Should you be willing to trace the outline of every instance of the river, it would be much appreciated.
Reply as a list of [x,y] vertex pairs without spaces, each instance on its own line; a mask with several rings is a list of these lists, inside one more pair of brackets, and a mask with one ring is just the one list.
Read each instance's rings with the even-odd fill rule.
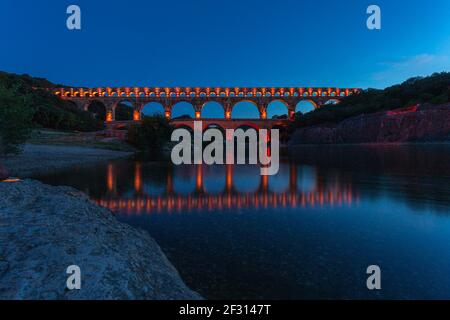
[[[188,286],[208,299],[323,299],[328,298],[351,299],[359,298],[378,299],[450,299],[450,145],[341,146],[301,147],[283,155],[277,176],[261,177],[258,165],[191,165],[173,166],[167,162],[153,162],[135,159],[120,160],[86,166],[77,166],[51,174],[34,176],[39,180],[54,185],[69,185],[86,192],[93,201],[112,210],[118,219],[133,226],[148,230],[177,269]],[[381,290],[368,290],[366,285],[368,265],[378,265],[381,270]]]

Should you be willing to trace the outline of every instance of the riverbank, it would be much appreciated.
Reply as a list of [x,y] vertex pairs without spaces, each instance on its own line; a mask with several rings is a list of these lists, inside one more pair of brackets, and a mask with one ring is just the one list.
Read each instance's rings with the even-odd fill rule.
[[[199,295],[187,288],[174,268],[148,233],[119,222],[110,211],[91,202],[87,196],[73,188],[65,187],[52,187],[33,180],[25,180],[12,183],[0,183],[0,252],[0,299],[201,299]],[[69,290],[65,287],[68,276],[65,271],[69,265],[78,265],[81,270],[81,290]]]
[[105,130],[90,132],[66,131],[47,129],[35,129],[32,134],[28,142],[34,144],[52,145],[73,146],[93,148],[112,150],[119,151],[134,152],[137,150],[130,145],[122,138],[116,136],[123,136],[123,131],[111,131]]
[[68,167],[103,161],[131,156],[135,152],[110,150],[105,149],[84,147],[78,146],[35,144],[25,144],[22,153],[18,155],[0,158],[0,163],[4,166],[11,176],[20,177],[22,178],[31,176],[38,173],[52,172],[56,170],[63,169]]

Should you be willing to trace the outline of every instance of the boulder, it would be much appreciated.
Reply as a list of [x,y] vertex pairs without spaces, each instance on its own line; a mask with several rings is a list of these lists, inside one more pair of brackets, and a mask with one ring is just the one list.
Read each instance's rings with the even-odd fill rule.
[[[174,299],[202,299],[199,295],[187,287],[181,279],[176,269],[172,266],[159,247],[146,231],[140,230],[118,221],[110,211],[91,202],[87,196],[73,188],[49,186],[33,180],[23,180],[15,183],[0,183],[0,253],[0,299],[155,299],[159,300]],[[81,288],[69,290],[67,283],[72,271],[68,266],[78,266],[81,273]]]

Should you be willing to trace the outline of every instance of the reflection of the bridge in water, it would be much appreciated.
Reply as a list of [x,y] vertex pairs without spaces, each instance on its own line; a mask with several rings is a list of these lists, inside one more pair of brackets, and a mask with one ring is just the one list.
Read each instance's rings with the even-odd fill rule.
[[134,170],[134,179],[133,184],[134,194],[130,196],[118,195],[116,189],[116,171],[111,163],[108,167],[106,180],[108,192],[105,196],[93,201],[100,205],[108,208],[113,211],[124,212],[129,215],[147,213],[199,211],[211,211],[228,209],[253,208],[263,208],[310,207],[350,205],[359,199],[358,195],[353,192],[350,183],[338,183],[326,184],[315,176],[311,190],[301,190],[298,186],[298,168],[296,164],[289,162],[289,182],[287,188],[280,192],[271,190],[270,183],[272,177],[259,175],[259,185],[253,192],[241,191],[235,186],[234,179],[240,179],[233,176],[233,172],[236,167],[232,165],[224,165],[225,169],[224,186],[222,191],[218,193],[208,192],[204,183],[205,177],[204,172],[206,168],[201,165],[196,165],[190,168],[195,170],[195,186],[189,194],[178,193],[174,187],[173,171],[168,172],[164,191],[157,195],[150,195],[145,190],[142,172],[142,163],[136,162]]

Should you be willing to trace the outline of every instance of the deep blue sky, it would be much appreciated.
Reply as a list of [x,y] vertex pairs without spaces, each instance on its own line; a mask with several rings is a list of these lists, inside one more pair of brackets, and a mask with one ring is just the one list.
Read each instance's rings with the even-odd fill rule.
[[[450,1],[446,0],[375,0],[257,1],[221,1],[203,0],[181,1],[92,1],[79,0],[67,1],[42,1],[2,0],[0,4],[0,31],[3,45],[0,51],[0,70],[44,77],[54,82],[70,85],[95,86],[322,86],[383,87],[402,81],[411,76],[429,74],[435,71],[450,70]],[[66,7],[71,4],[80,5],[82,12],[82,31],[69,31],[66,27]],[[371,31],[366,28],[366,7],[371,4],[378,4],[382,10],[382,31]]]

